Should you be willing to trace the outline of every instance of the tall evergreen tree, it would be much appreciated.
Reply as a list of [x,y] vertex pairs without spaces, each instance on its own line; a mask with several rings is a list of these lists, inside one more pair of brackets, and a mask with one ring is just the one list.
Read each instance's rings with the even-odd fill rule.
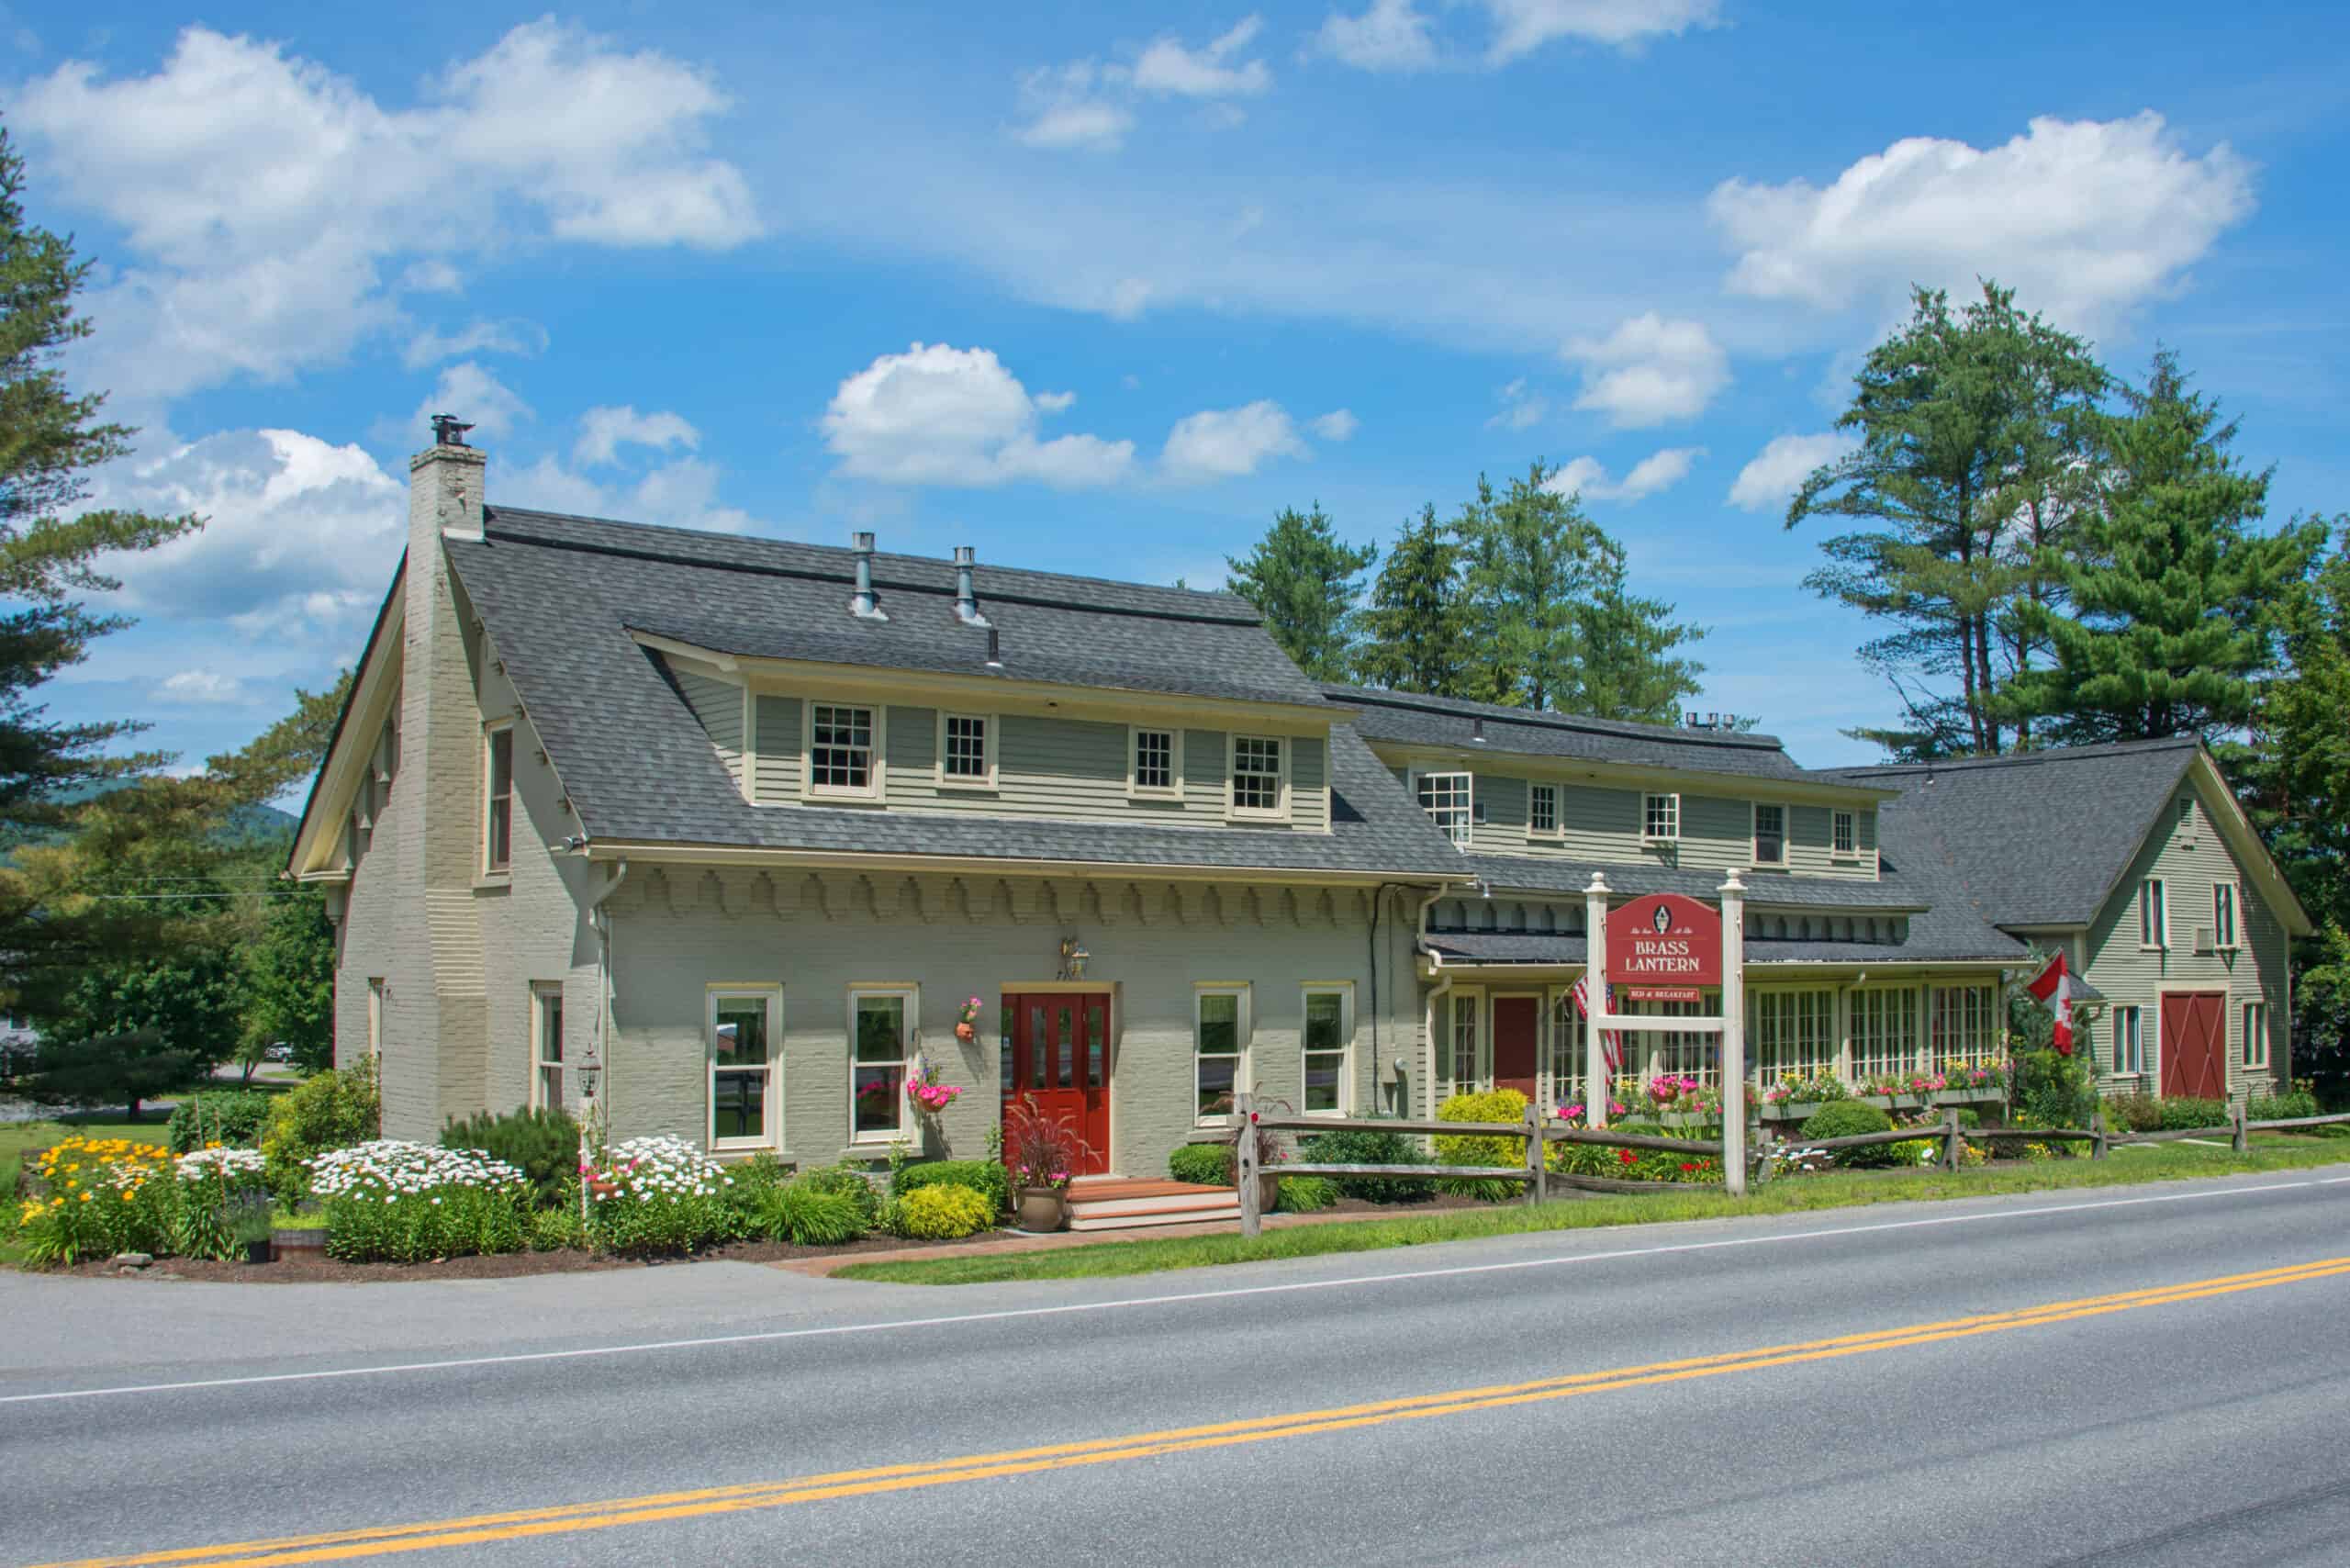
[[1465,506],[1452,525],[1464,562],[1471,644],[1465,695],[1483,700],[1542,709],[1570,705],[1576,690],[1581,608],[1592,589],[1597,529],[1582,511],[1578,499],[1549,487],[1555,471],[1539,461],[1498,495],[1485,476],[1479,476],[1475,499]]
[[2260,678],[2276,662],[2276,608],[2305,576],[2325,542],[2322,523],[2296,523],[2271,536],[2251,532],[2265,511],[2269,474],[2248,472],[2230,453],[2238,422],[2221,420],[2217,403],[2191,390],[2173,352],[2161,350],[2143,390],[2125,390],[2126,411],[2100,421],[2102,494],[2064,572],[2071,612],[2029,604],[2021,619],[2049,640],[2055,664],[2013,677],[2003,706],[2019,716],[2046,716],[2053,735],[2075,742],[2153,738],[2190,734],[2210,740],[2242,729],[2255,715]]
[[1839,428],[1859,434],[1859,449],[1809,475],[1791,502],[1785,523],[1791,529],[1814,515],[1862,520],[1878,526],[1824,541],[1829,564],[1807,577],[1806,586],[1897,628],[1863,645],[1860,655],[1891,682],[1905,711],[1899,729],[1857,733],[1912,755],[1998,752],[2030,732],[2002,718],[1995,700],[2001,684],[2033,663],[2037,622],[2023,618],[2022,607],[2051,599],[2067,535],[2077,521],[2083,451],[2107,377],[2082,342],[2016,309],[2012,292],[1986,282],[1982,298],[1954,315],[1943,292],[1913,290],[1913,319],[1867,356]]
[[1683,698],[1698,692],[1703,665],[1673,652],[1705,636],[1705,627],[1673,621],[1673,604],[1628,594],[1624,548],[1603,532],[1596,538],[1595,585],[1579,618],[1576,711],[1589,717],[1669,723],[1677,721]]
[[1231,574],[1225,588],[1258,607],[1273,639],[1313,679],[1341,682],[1350,678],[1363,575],[1377,557],[1375,545],[1348,546],[1336,537],[1334,523],[1316,502],[1308,515],[1285,508],[1247,557],[1225,559]]
[[1425,507],[1418,521],[1405,523],[1372,586],[1370,606],[1360,614],[1363,638],[1356,655],[1357,678],[1369,685],[1447,698],[1464,696],[1463,676],[1468,649],[1468,620],[1461,577],[1461,549],[1430,505]]

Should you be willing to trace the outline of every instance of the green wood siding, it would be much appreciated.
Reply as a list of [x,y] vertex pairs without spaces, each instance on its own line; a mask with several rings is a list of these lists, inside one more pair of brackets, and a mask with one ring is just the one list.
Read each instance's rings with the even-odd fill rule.
[[763,803],[797,800],[801,784],[802,705],[800,698],[763,695],[756,698],[751,747],[756,762],[753,801]]
[[739,789],[743,786],[744,723],[744,690],[740,688],[680,668],[672,668],[677,684]]
[[[1538,779],[1480,772],[1474,778],[1473,799],[1484,820],[1472,826],[1472,847],[1476,852],[1558,858],[1606,865],[1659,865],[1707,870],[1746,869],[1751,863],[1751,800],[1681,791],[1681,839],[1677,845],[1643,845],[1643,790],[1558,781],[1558,834],[1534,834],[1531,830],[1531,791]],[[1875,880],[1875,812],[1857,810],[1858,857],[1839,859],[1831,856],[1832,808],[1788,803],[1788,870],[1793,874]],[[1417,790],[1407,772],[1399,769],[1408,789]]]

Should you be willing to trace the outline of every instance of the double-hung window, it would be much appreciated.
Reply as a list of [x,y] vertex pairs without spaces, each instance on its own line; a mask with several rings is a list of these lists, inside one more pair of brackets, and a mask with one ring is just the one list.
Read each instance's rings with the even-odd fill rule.
[[2241,1011],[2243,1034],[2242,1064],[2248,1069],[2266,1069],[2269,1064],[2268,1009],[2265,1001],[2252,1001],[2243,1003]]
[[510,870],[513,802],[513,726],[508,722],[487,732],[485,752],[484,870],[500,874]]
[[1852,810],[1837,809],[1831,812],[1831,854],[1838,857],[1854,857],[1858,856],[1857,813]]
[[1438,1043],[1438,1075],[1444,1093],[1473,1092],[1482,1087],[1482,1020],[1483,1002],[1483,993],[1456,991],[1451,994],[1451,1025]]
[[1559,821],[1558,786],[1538,783],[1529,786],[1528,817],[1528,830],[1531,834],[1541,836],[1557,836],[1560,831]]
[[1236,815],[1271,817],[1286,815],[1282,740],[1273,737],[1237,735],[1232,739],[1230,781],[1230,811]]
[[365,1055],[372,1060],[380,1059],[383,1048],[386,991],[386,980],[380,977],[371,977],[367,981]]
[[1309,986],[1304,989],[1302,1036],[1303,1110],[1307,1114],[1345,1115],[1349,1096],[1350,986]]
[[2141,946],[2147,949],[2160,949],[2168,947],[2166,894],[2164,881],[2160,879],[2146,879],[2142,882],[2140,902],[2141,926]]
[[2237,888],[2233,882],[2219,882],[2212,885],[2213,918],[2213,941],[2218,950],[2230,950],[2238,947],[2237,906]]
[[1786,809],[1784,805],[1756,802],[1753,807],[1752,830],[1752,846],[1753,861],[1756,866],[1784,866],[1786,862]]
[[2113,1071],[2117,1074],[2142,1075],[2145,1071],[2143,1033],[2143,1012],[2139,1006],[2117,1006],[2113,1012]]
[[1468,772],[1421,773],[1416,785],[1419,804],[1455,846],[1465,849],[1472,844],[1473,777]]
[[564,1071],[565,1060],[563,995],[560,984],[535,981],[531,988],[531,1030],[532,1066],[530,1103],[533,1109],[558,1110],[565,1106]]
[[775,1147],[782,1118],[778,1078],[775,1067],[780,1035],[781,993],[779,988],[756,986],[711,986],[708,990],[710,1143],[712,1148]]
[[1642,798],[1642,839],[1650,843],[1674,843],[1680,838],[1680,796],[1676,793],[1645,793]]
[[1130,729],[1131,794],[1169,797],[1180,794],[1181,789],[1178,734],[1173,729],[1136,727]]
[[877,712],[871,707],[818,702],[810,703],[808,779],[811,794],[869,796],[875,794]]
[[852,1136],[854,1141],[888,1141],[908,1131],[904,1092],[914,1021],[915,992],[910,988],[857,989],[850,992]]
[[1202,986],[1195,991],[1195,1115],[1203,1124],[1221,1119],[1232,1114],[1241,1073],[1247,1036],[1248,991],[1244,986]]
[[941,712],[938,730],[939,783],[944,787],[991,789],[996,783],[996,756],[993,723],[988,716]]

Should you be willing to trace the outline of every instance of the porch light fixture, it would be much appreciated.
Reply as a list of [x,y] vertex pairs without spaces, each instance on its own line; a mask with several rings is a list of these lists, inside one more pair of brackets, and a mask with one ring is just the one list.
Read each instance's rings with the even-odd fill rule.
[[1081,946],[1075,935],[1063,937],[1059,945],[1061,967],[1058,979],[1068,980],[1080,980],[1083,979],[1084,967],[1091,956],[1089,951]]

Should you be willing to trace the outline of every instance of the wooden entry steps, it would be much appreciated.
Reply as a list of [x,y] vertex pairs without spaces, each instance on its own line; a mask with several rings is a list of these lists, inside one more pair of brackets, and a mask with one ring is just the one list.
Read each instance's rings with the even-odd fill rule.
[[1239,1211],[1237,1191],[1229,1187],[1192,1184],[1167,1180],[1132,1180],[1106,1177],[1080,1179],[1072,1183],[1069,1195],[1069,1229],[1080,1231],[1119,1229],[1199,1223],[1205,1221],[1237,1221]]

